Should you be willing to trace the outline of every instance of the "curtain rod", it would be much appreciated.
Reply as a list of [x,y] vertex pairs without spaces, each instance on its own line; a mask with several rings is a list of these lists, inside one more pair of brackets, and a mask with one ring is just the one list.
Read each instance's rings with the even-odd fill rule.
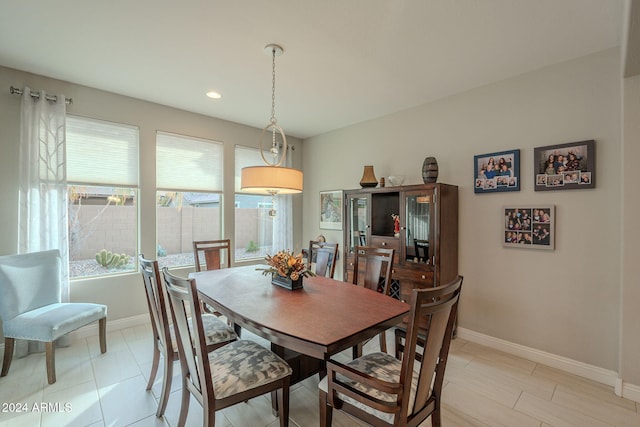
[[[10,86],[10,93],[13,95],[21,95],[23,94],[23,90],[12,86]],[[33,98],[39,99],[40,97],[40,93],[32,91],[31,90],[30,96]],[[47,95],[46,98],[48,101],[52,101],[56,102],[57,100],[57,96],[51,95]],[[65,98],[65,103],[68,104],[72,104],[73,102],[72,98]]]

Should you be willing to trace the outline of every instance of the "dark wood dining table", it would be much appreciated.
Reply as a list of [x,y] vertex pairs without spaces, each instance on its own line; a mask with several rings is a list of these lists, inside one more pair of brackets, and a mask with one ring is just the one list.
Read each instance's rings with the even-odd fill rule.
[[263,275],[260,266],[244,266],[191,273],[189,277],[195,279],[202,300],[241,327],[268,340],[274,345],[323,361],[333,355],[360,343],[399,323],[409,310],[408,304],[362,287],[324,277],[309,277],[304,279],[302,289],[290,290],[271,284],[271,277]]

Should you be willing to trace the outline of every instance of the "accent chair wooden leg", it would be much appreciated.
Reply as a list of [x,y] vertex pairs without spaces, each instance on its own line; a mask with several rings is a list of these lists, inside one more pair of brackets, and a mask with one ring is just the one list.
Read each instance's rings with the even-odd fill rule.
[[106,336],[106,317],[99,319],[99,336],[101,353],[105,353],[107,351]]
[[5,346],[3,362],[2,370],[0,376],[4,377],[7,375],[11,364],[14,348],[15,339],[6,337],[4,342]]
[[56,382],[55,365],[55,353],[54,342],[46,342],[46,366],[48,381],[49,384],[52,384]]

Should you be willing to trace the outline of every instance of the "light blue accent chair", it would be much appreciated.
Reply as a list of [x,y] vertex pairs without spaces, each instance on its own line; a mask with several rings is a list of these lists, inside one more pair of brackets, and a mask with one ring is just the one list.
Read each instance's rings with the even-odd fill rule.
[[0,376],[6,376],[12,361],[15,340],[20,339],[46,342],[46,363],[48,383],[52,384],[56,382],[54,342],[58,338],[95,321],[99,321],[99,335],[101,352],[106,353],[106,324],[107,306],[99,304],[85,303],[61,303],[61,257],[59,251],[55,249],[46,251],[0,257],[0,317],[2,321],[5,346],[2,370]]

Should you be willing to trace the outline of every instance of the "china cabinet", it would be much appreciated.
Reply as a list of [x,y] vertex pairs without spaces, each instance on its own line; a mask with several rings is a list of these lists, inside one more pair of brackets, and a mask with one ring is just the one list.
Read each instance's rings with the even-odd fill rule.
[[394,266],[392,272],[392,294],[404,300],[410,295],[411,289],[429,287],[443,284],[455,278],[458,273],[458,186],[439,183],[377,188],[367,188],[345,191],[344,220],[344,279],[351,282],[353,275],[353,259],[356,246],[369,246],[395,249]]

